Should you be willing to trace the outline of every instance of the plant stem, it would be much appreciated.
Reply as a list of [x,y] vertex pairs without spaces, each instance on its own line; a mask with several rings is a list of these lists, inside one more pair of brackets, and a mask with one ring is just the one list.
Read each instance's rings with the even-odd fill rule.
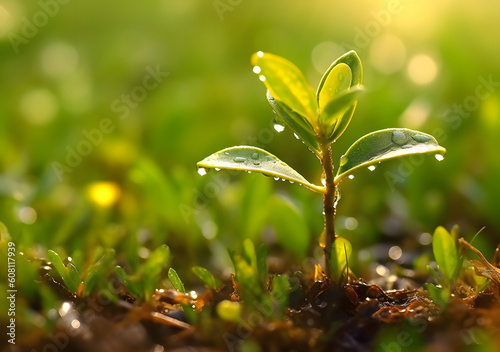
[[331,254],[333,243],[336,237],[334,226],[335,224],[335,206],[336,186],[334,182],[332,155],[331,145],[330,144],[326,146],[321,146],[322,157],[321,161],[325,175],[325,182],[326,192],[324,195],[324,220],[325,226],[324,230],[326,235],[324,250],[325,258],[325,270],[328,277],[331,278]]

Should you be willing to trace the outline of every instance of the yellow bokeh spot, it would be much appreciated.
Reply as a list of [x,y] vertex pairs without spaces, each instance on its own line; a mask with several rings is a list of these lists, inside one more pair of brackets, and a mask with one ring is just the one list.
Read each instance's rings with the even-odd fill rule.
[[91,200],[95,203],[100,206],[106,207],[111,205],[115,203],[119,197],[121,192],[117,184],[110,182],[95,182],[90,185],[88,189],[88,193]]
[[413,56],[409,63],[407,71],[409,76],[411,80],[418,84],[423,85],[427,84],[431,82],[436,78],[438,71],[438,66],[436,62],[433,58],[428,55],[424,54],[421,54]]

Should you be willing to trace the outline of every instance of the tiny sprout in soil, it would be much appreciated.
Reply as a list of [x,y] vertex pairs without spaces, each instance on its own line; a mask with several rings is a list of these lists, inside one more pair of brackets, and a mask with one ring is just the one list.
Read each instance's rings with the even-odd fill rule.
[[355,51],[348,52],[337,59],[325,72],[315,92],[299,69],[289,61],[276,55],[259,51],[252,56],[253,71],[265,85],[267,89],[266,97],[277,117],[274,125],[277,132],[281,132],[285,126],[290,128],[296,138],[301,140],[316,156],[321,164],[324,177],[321,185],[312,184],[298,172],[266,150],[250,146],[235,146],[214,153],[197,164],[199,175],[205,175],[208,168],[241,170],[255,172],[296,183],[323,195],[324,231],[320,239],[320,245],[324,248],[325,272],[330,279],[340,279],[347,266],[347,262],[351,247],[347,240],[337,235],[335,231],[335,221],[338,187],[345,178],[354,179],[353,173],[361,168],[367,168],[372,172],[381,161],[416,154],[434,154],[437,160],[442,160],[446,151],[432,135],[404,128],[391,128],[372,132],[360,138],[341,156],[335,174],[332,153],[332,145],[346,130],[354,113],[358,99],[364,91],[362,84],[362,67],[360,59]]

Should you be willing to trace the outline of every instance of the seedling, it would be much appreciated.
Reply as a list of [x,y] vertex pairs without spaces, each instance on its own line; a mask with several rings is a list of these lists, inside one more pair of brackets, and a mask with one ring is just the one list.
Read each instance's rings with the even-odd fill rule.
[[[277,116],[277,130],[282,130],[285,125],[318,157],[323,169],[322,185],[317,185],[309,182],[298,172],[269,152],[253,146],[237,146],[221,150],[204,159],[197,164],[200,175],[207,174],[207,168],[240,170],[255,172],[296,183],[323,195],[324,205],[324,236],[320,243],[324,249],[326,272],[330,278],[333,270],[337,276],[347,260],[348,250],[344,244],[335,249],[335,240],[338,236],[335,232],[335,214],[338,197],[338,187],[345,178],[352,178],[354,172],[362,168],[373,169],[382,161],[407,155],[433,153],[438,160],[442,160],[446,150],[440,146],[434,137],[428,134],[403,128],[391,128],[369,133],[356,141],[339,160],[336,175],[332,159],[332,145],[345,131],[353,115],[359,96],[363,92],[362,81],[362,64],[356,52],[351,51],[338,58],[325,72],[315,93],[299,69],[286,59],[272,54],[259,51],[252,56],[253,71],[267,87],[267,99]],[[332,263],[332,255],[343,263]]]

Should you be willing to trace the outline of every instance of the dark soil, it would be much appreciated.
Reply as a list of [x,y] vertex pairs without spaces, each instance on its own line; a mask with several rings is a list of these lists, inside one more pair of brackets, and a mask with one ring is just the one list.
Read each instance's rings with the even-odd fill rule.
[[[222,299],[238,300],[238,284],[230,281],[218,293],[208,291],[195,298],[170,290],[157,291],[151,303],[139,305],[124,290],[118,302],[112,302],[101,296],[77,298],[45,271],[40,284],[48,284],[68,303],[60,310],[52,331],[34,331],[19,337],[17,343],[8,351],[23,351],[124,352],[152,351],[259,351],[250,347],[258,344],[261,351],[465,351],[473,350],[494,351],[500,346],[500,302],[497,286],[492,284],[486,292],[476,293],[466,284],[457,289],[446,309],[442,310],[435,305],[424,289],[384,290],[379,286],[357,280],[341,285],[333,283],[324,277],[302,279],[290,294],[290,306],[283,321],[272,320],[256,310],[239,323],[227,322],[218,318],[214,308]],[[181,306],[186,304],[204,312],[196,324],[189,324]]]

